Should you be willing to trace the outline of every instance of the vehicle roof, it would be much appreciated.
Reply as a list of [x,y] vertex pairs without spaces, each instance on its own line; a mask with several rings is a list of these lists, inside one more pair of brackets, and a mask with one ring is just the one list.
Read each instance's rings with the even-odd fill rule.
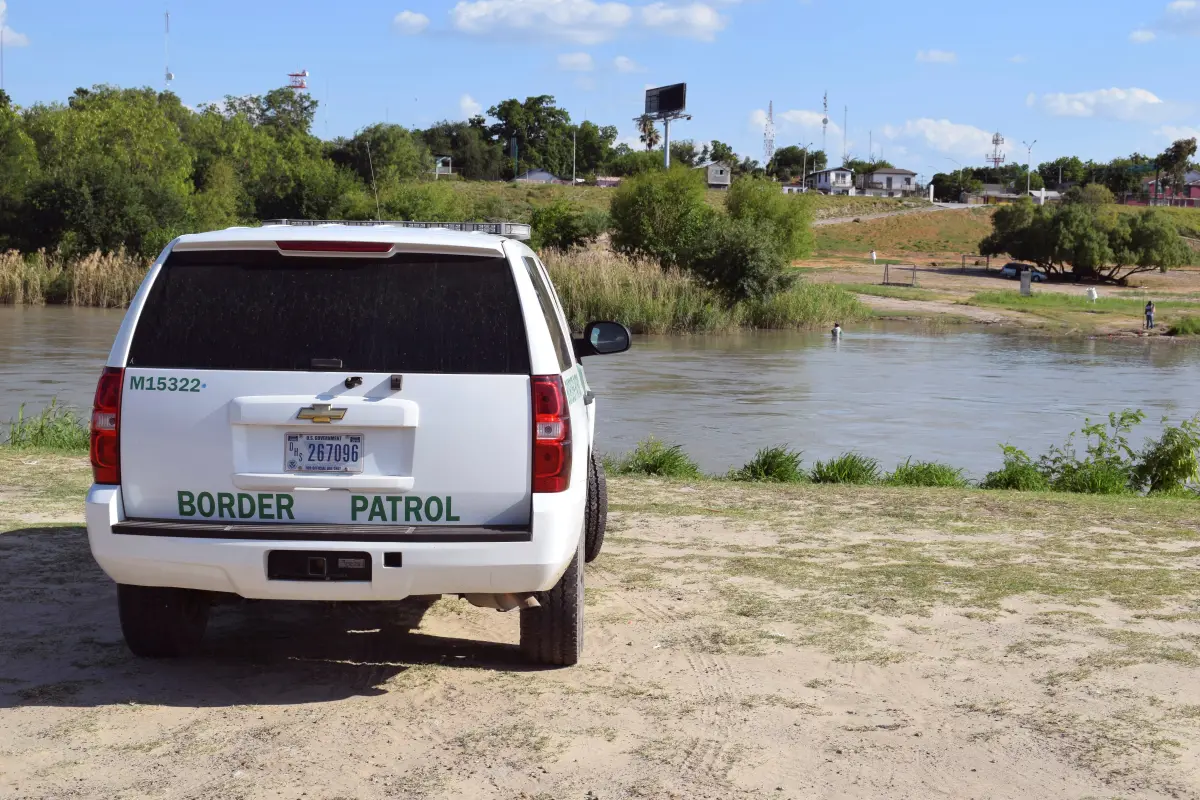
[[257,249],[279,241],[384,242],[413,245],[414,249],[436,251],[441,250],[501,255],[505,237],[474,231],[459,231],[442,228],[415,228],[384,224],[362,225],[329,223],[324,224],[297,226],[281,224],[269,224],[253,227],[243,226],[202,233],[182,235],[177,241],[175,249],[207,249],[218,247]]

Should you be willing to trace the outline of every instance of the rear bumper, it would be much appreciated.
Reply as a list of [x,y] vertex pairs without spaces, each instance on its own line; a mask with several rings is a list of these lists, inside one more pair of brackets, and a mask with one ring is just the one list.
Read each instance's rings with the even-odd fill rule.
[[[397,600],[412,595],[517,593],[549,590],[558,580],[575,554],[582,528],[583,504],[568,494],[535,496],[530,528],[440,528],[391,526],[263,525],[229,526],[125,519],[119,487],[94,485],[87,496],[86,515],[89,542],[95,560],[111,579],[119,583],[187,588],[236,594],[246,598],[292,600],[357,601]],[[283,581],[267,579],[267,554],[273,550],[293,550],[366,552],[371,555],[372,570],[370,582]],[[402,567],[384,567],[384,553],[402,553]]]

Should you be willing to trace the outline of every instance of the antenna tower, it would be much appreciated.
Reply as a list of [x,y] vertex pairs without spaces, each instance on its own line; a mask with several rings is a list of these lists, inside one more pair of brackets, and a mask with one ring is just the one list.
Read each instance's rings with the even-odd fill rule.
[[991,154],[985,155],[985,160],[992,164],[992,168],[997,169],[1006,162],[1006,158],[1001,149],[1005,142],[1004,138],[998,131],[992,138],[993,150]]
[[770,101],[768,113],[764,133],[764,167],[770,164],[775,152],[775,129],[773,113],[773,101]]
[[288,88],[298,91],[308,90],[307,78],[310,76],[307,70],[288,74],[289,82]]
[[823,104],[822,133],[822,152],[826,152],[826,139],[827,127],[829,122],[828,113],[828,94],[827,91],[824,93]]
[[174,79],[174,75],[171,71],[169,65],[169,47],[170,25],[170,13],[168,9],[164,16],[165,27],[164,28],[164,87],[169,90],[171,83]]

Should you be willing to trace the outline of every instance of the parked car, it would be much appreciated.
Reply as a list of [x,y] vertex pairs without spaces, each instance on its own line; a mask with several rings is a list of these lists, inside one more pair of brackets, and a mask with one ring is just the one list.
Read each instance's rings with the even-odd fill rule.
[[1004,278],[1015,279],[1019,279],[1023,270],[1030,270],[1031,274],[1031,281],[1036,282],[1043,282],[1047,280],[1047,274],[1031,265],[1014,262],[1010,262],[1003,267],[1000,271],[1000,276]]
[[120,624],[129,648],[140,657],[173,657],[195,652],[205,631],[211,601],[221,595],[299,601],[392,601],[415,595],[459,594],[478,606],[520,611],[520,647],[534,663],[574,665],[582,651],[584,563],[596,558],[603,540],[607,507],[604,470],[593,446],[597,405],[579,359],[629,349],[630,333],[618,322],[593,322],[574,340],[544,265],[524,242],[530,227],[507,223],[278,223],[178,237],[156,260],[126,314],[99,382],[92,415],[91,452],[94,480],[85,505],[90,548],[98,564],[116,583]]

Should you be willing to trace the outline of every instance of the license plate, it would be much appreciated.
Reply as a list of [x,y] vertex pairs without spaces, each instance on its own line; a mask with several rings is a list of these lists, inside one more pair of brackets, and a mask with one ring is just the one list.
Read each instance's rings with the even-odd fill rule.
[[360,434],[287,433],[285,443],[284,470],[292,472],[342,473],[359,473],[363,471],[364,437]]

